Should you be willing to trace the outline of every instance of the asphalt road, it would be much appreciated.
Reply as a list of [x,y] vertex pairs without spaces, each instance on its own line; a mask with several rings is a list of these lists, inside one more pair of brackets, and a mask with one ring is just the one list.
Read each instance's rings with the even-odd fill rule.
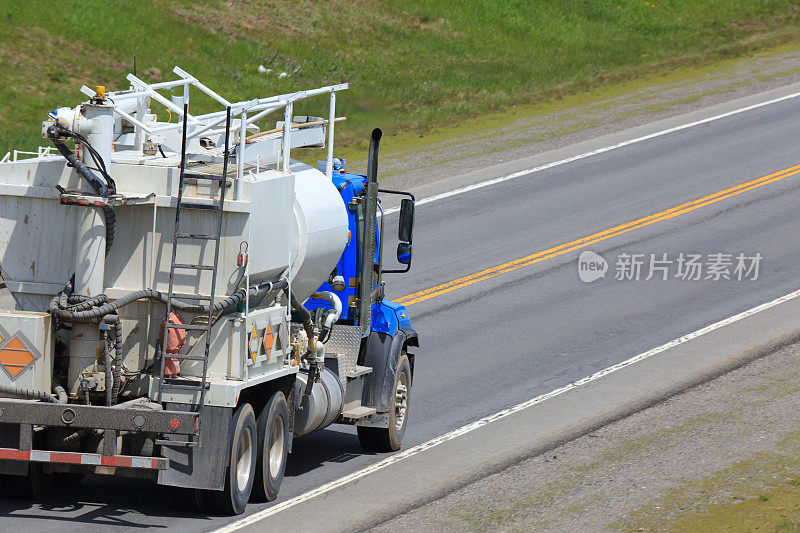
[[[563,385],[677,337],[797,289],[800,267],[797,251],[800,229],[800,175],[782,174],[686,208],[640,222],[617,236],[600,235],[595,243],[569,245],[570,252],[532,259],[526,267],[507,263],[639,219],[800,164],[800,98],[781,102],[418,207],[416,222],[412,273],[387,276],[387,297],[398,298],[499,265],[508,264],[484,279],[412,304],[408,307],[422,344],[416,359],[412,412],[405,445],[413,446],[464,424]],[[228,518],[188,516],[174,510],[168,490],[142,483],[110,481],[97,478],[77,488],[59,490],[52,501],[36,504],[14,500],[0,501],[0,530],[31,529],[60,532],[171,527],[183,531],[205,531],[232,521]],[[376,461],[381,456],[362,453],[351,427],[336,427],[296,440],[279,500],[284,500]],[[714,253],[761,255],[757,280],[676,280],[677,263],[669,265],[669,280],[647,278],[650,253],[676,260],[681,253],[700,254],[704,263]],[[587,284],[579,279],[577,257],[586,248],[601,255],[609,262],[606,277]],[[623,253],[644,254],[640,280],[614,280],[617,262]],[[248,514],[265,507],[250,504]]]

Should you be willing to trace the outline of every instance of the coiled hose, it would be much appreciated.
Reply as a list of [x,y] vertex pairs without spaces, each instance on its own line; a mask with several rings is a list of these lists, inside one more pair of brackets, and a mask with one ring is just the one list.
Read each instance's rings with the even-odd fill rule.
[[[137,300],[146,299],[167,303],[168,295],[152,289],[136,291],[111,302],[105,294],[90,297],[72,294],[74,280],[70,280],[63,289],[49,303],[49,313],[66,322],[85,322],[102,321],[113,326],[114,336],[114,355],[112,363],[110,342],[106,343],[104,356],[107,368],[112,368],[112,377],[111,388],[107,387],[106,405],[113,405],[117,402],[121,386],[123,351],[123,338],[122,325],[115,311]],[[256,298],[275,290],[284,290],[288,288],[288,280],[280,280],[274,283],[267,282],[248,289],[241,289],[233,294],[217,302],[209,309],[209,305],[191,305],[172,299],[171,306],[179,310],[213,315],[242,303],[247,297]]]
[[[130,293],[112,302],[104,295],[95,296],[78,303],[74,308],[70,306],[69,301],[72,290],[72,281],[70,281],[61,292],[52,299],[49,306],[49,312],[54,316],[67,322],[87,322],[98,321],[119,309],[137,300],[146,299],[167,303],[168,295],[162,292],[152,289],[144,289]],[[171,306],[179,310],[189,312],[212,314],[218,313],[243,302],[249,294],[249,298],[256,298],[274,290],[280,290],[288,287],[288,283],[285,279],[274,283],[268,282],[246,289],[241,289],[233,294],[215,303],[211,310],[207,304],[196,305],[184,303],[174,299],[171,302]],[[91,305],[88,309],[84,309],[87,305]]]
[[16,387],[0,384],[0,393],[28,399],[36,399],[51,403],[60,403],[57,397],[47,392],[36,390]]
[[57,399],[59,403],[68,403],[68,396],[64,387],[60,385],[57,381],[53,380],[52,383],[52,390]]

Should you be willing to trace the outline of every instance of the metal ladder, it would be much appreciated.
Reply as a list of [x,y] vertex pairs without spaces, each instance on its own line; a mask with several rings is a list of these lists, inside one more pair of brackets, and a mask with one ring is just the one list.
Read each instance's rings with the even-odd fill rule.
[[[215,303],[215,289],[217,276],[220,242],[224,212],[224,202],[228,182],[227,177],[231,120],[231,108],[227,107],[223,169],[221,176],[206,174],[190,173],[186,171],[186,155],[188,103],[184,107],[180,175],[175,220],[174,238],[170,265],[169,286],[162,346],[160,356],[160,364],[158,392],[158,403],[162,403],[164,391],[175,390],[184,390],[199,391],[200,395],[198,403],[192,409],[198,413],[202,410],[208,385],[207,375],[213,317],[212,309]],[[206,335],[204,355],[170,354],[166,351],[168,334],[171,329],[204,331]],[[210,270],[212,274],[211,286],[208,296],[174,293],[174,278],[176,269],[197,271],[199,276],[204,270]],[[173,297],[179,300],[191,300],[208,302],[209,316],[205,325],[195,324],[178,324],[170,321]],[[177,250],[179,243],[188,240],[214,242],[214,256],[213,265],[176,263]],[[181,213],[183,209],[198,209],[215,211],[218,215],[215,234],[188,233],[181,229]],[[187,202],[183,200],[184,188],[188,180],[197,183],[203,180],[218,182],[220,189],[219,200],[210,204]],[[166,359],[202,361],[202,379],[168,378],[164,376]],[[173,445],[178,444],[193,446],[199,445],[195,440],[183,443],[169,442]]]

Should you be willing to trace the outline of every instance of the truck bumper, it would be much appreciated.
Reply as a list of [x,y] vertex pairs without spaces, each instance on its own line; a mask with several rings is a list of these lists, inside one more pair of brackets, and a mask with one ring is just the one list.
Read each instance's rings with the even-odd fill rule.
[[[135,402],[110,407],[72,404],[58,404],[2,398],[0,402],[0,471],[13,474],[27,472],[26,462],[61,464],[89,467],[129,468],[162,471],[170,468],[170,460],[162,457],[118,455],[117,443],[120,432],[170,436],[174,437],[199,434],[199,414],[190,412],[156,410]],[[82,429],[103,429],[101,449],[93,450],[102,453],[88,453],[72,450],[47,449],[46,440],[37,437],[41,428]]]
[[176,411],[155,410],[141,407],[135,407],[133,403],[110,407],[89,405],[46,403],[26,400],[0,399],[0,424],[14,424],[34,426],[83,428],[123,431],[191,435],[199,432],[199,417],[197,413]]

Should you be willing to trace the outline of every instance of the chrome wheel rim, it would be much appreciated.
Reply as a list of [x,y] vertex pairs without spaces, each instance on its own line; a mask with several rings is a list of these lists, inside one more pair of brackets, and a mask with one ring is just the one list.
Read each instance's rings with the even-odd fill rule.
[[250,479],[253,461],[252,433],[249,427],[245,427],[240,436],[237,451],[236,471],[237,487],[240,492],[244,492]]
[[395,412],[395,430],[399,432],[403,428],[407,414],[408,406],[408,397],[407,374],[404,372],[399,376],[395,392],[395,400],[394,404]]
[[284,423],[283,418],[280,414],[275,420],[271,430],[268,450],[269,456],[269,474],[272,479],[277,478],[280,472],[284,457],[284,443],[285,439],[284,432]]

